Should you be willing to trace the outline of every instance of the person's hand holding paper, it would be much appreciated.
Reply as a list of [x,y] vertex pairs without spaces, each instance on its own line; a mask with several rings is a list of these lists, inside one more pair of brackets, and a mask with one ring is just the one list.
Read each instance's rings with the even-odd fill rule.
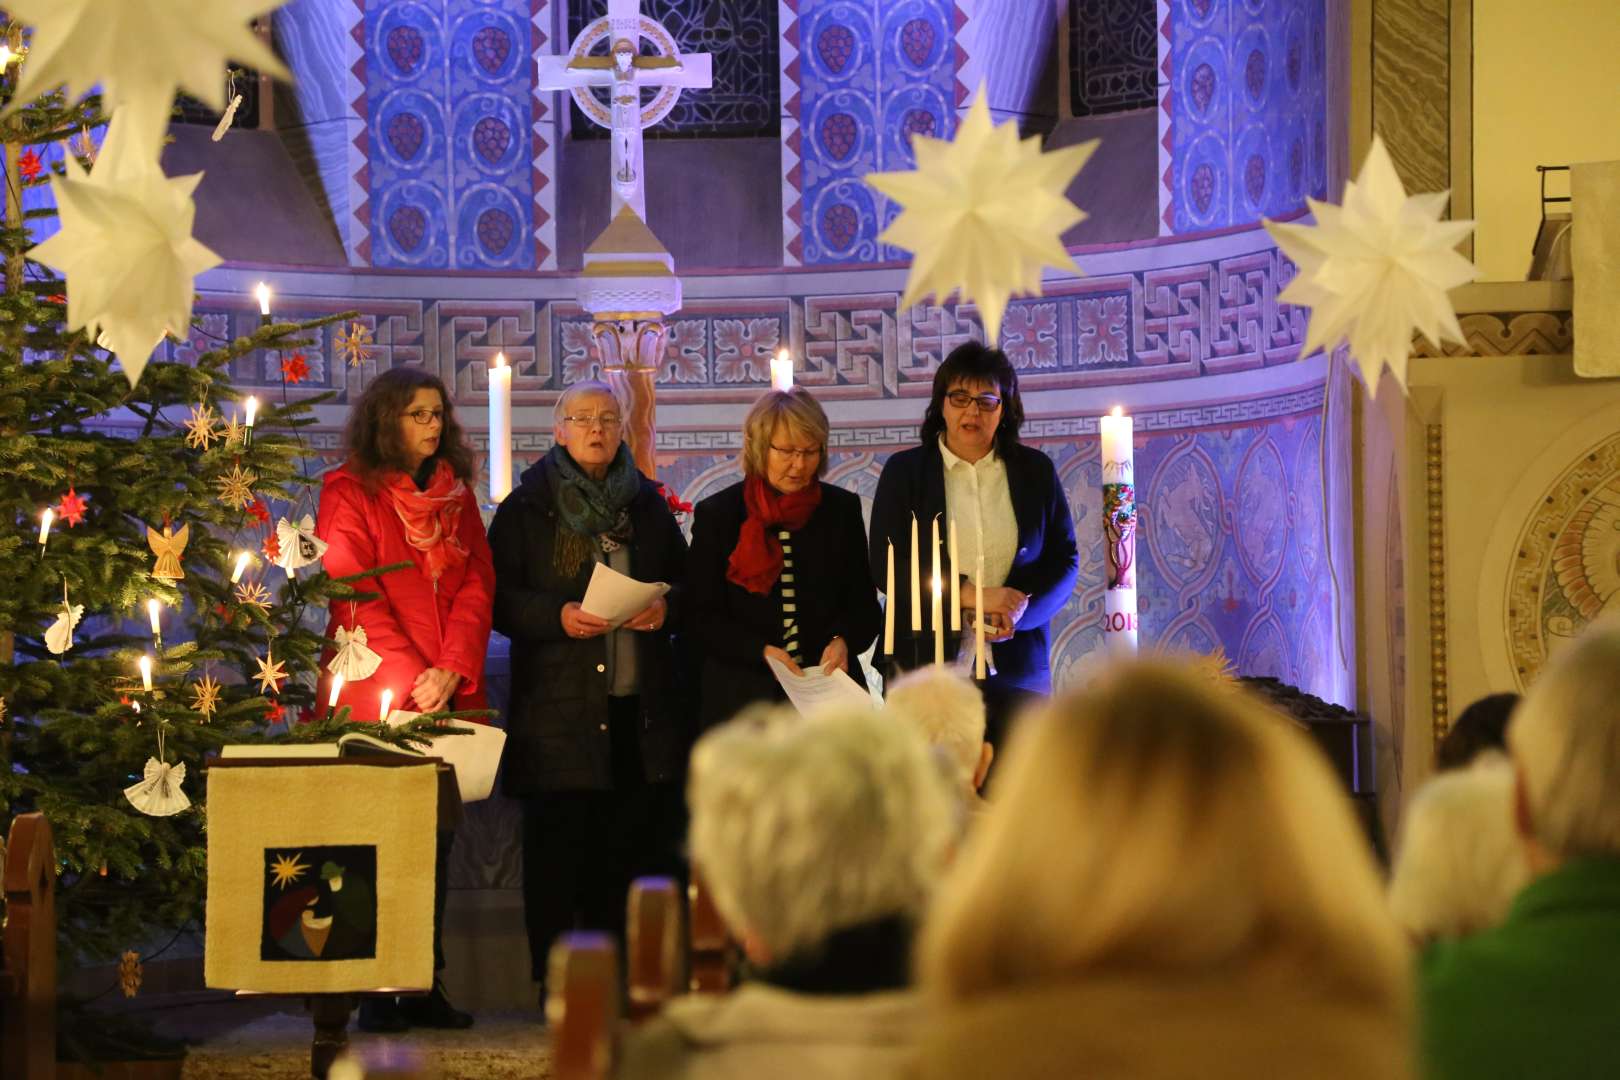
[[650,583],[638,581],[615,571],[602,562],[594,566],[585,596],[579,605],[584,612],[606,621],[611,627],[618,627],[640,614],[669,591],[670,585],[659,582]]

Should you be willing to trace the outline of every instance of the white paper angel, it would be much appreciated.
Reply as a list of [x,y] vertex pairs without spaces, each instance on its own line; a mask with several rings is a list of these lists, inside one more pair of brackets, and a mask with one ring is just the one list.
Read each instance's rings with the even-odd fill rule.
[[136,809],[149,816],[166,817],[182,812],[192,805],[181,787],[186,775],[186,766],[183,762],[171,765],[150,756],[145,765],[143,779],[124,789],[124,796]]
[[69,601],[66,580],[63,580],[63,605],[53,624],[45,633],[45,640],[48,650],[55,655],[61,655],[73,647],[73,631],[81,620],[85,609],[83,604],[72,605]]
[[380,667],[381,657],[367,646],[367,635],[363,626],[357,625],[351,630],[340,626],[333,636],[338,645],[338,649],[328,665],[328,670],[334,674],[342,676],[346,682],[351,683],[369,678]]
[[278,520],[276,529],[279,551],[275,563],[290,574],[297,569],[315,562],[323,556],[328,546],[326,542],[315,535],[315,523],[313,517],[307,514],[295,525],[284,517]]

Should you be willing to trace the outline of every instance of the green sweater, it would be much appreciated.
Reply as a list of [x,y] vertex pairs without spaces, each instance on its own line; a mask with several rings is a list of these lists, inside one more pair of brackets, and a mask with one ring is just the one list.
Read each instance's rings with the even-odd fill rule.
[[1574,861],[1530,883],[1516,898],[1502,926],[1459,941],[1435,943],[1422,960],[1419,993],[1424,1073],[1430,1080],[1620,1078],[1620,862],[1620,858]]

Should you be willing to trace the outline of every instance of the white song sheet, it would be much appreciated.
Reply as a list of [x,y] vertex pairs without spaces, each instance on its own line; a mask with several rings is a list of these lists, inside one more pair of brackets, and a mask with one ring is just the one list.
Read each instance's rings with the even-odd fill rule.
[[803,675],[796,675],[785,665],[773,658],[768,658],[767,663],[793,705],[802,715],[808,716],[817,710],[835,706],[872,708],[875,703],[869,691],[855,682],[843,669],[836,669],[831,675],[825,674],[819,665],[805,669]]
[[596,563],[580,608],[587,613],[603,619],[616,628],[644,609],[656,599],[666,594],[671,586],[662,582],[646,583],[626,576],[612,569],[604,563]]

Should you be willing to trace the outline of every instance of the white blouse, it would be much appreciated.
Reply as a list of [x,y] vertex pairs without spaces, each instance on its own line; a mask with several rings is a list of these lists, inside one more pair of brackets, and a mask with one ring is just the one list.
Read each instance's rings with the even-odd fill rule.
[[955,519],[958,535],[958,564],[954,571],[971,581],[976,579],[977,559],[982,550],[985,562],[985,580],[981,583],[988,588],[1003,586],[1013,565],[1017,547],[1017,523],[1011,499],[1005,463],[993,450],[975,463],[970,463],[950,451],[942,434],[938,445],[943,459],[947,518],[941,529],[948,530],[950,520]]

